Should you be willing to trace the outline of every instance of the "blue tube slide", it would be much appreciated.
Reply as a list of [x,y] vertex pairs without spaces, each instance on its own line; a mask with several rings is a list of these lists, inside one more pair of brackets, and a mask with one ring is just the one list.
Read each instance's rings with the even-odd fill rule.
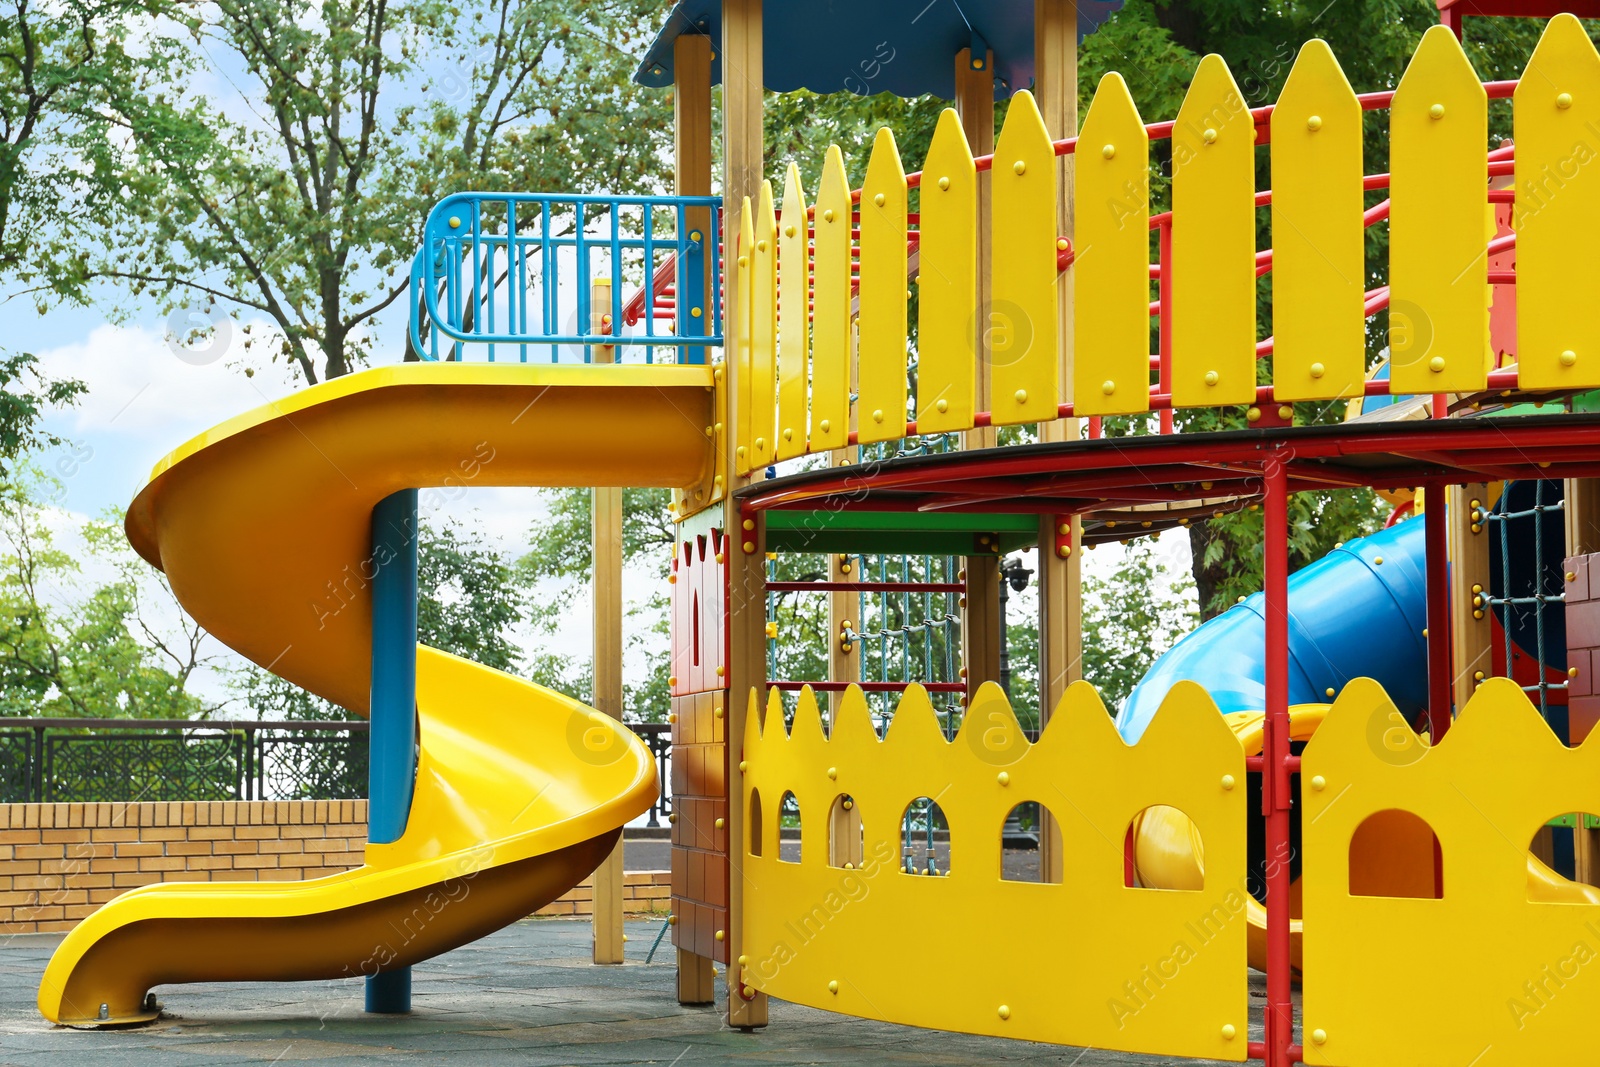
[[[1408,720],[1425,706],[1427,695],[1427,656],[1423,632],[1426,616],[1423,522],[1416,518],[1346,544],[1288,577],[1290,704],[1326,702],[1328,689],[1338,691],[1353,677],[1369,677],[1379,682]],[[1188,634],[1158,659],[1124,703],[1117,720],[1119,732],[1128,743],[1137,742],[1174,683],[1185,679],[1203,684],[1224,714],[1265,708],[1264,673],[1265,620],[1263,594],[1257,593]]]

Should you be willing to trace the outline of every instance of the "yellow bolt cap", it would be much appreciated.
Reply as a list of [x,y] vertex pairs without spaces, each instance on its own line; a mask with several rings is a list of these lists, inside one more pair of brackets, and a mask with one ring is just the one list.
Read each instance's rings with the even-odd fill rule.
[[1326,780],[1324,776],[1316,775],[1311,780],[1312,789],[1320,791],[1326,788]]
[[1103,394],[1109,396],[1115,394],[1116,385],[1113,380],[1106,380],[1102,385],[1102,390]]
[[941,176],[938,180],[937,184],[939,189],[944,190],[948,190],[950,187],[950,180],[948,176]]
[[[1312,1031],[1311,1037],[1314,1044],[1321,1045],[1327,1043],[1328,1035],[1324,1029],[1319,1028]],[[1436,109],[1440,105],[1435,105]]]
[[827,776],[830,780],[836,780],[838,775],[837,767],[829,767],[826,772]]
[[1221,786],[1223,790],[1230,791],[1234,788],[1236,781],[1233,775],[1229,774],[1224,774],[1221,779]]
[[837,994],[839,986],[838,982],[835,980],[830,980],[827,985],[828,991],[832,994]]
[[1442,118],[1445,113],[1444,104],[1436,103],[1429,108],[1429,114],[1431,118],[1437,120]]
[[1226,1040],[1233,1040],[1237,1032],[1234,1024],[1225,1024],[1221,1029],[1221,1036]]
[[1019,404],[1026,404],[1028,397],[1027,391],[1023,389],[1018,389],[1014,394],[1015,401]]
[[1446,364],[1443,356],[1434,356],[1429,361],[1429,370],[1435,373],[1441,373],[1445,368]]
[[886,202],[885,194],[879,193],[874,196],[874,204],[880,207],[884,206]]
[[949,405],[946,399],[941,398],[935,403],[936,410],[941,413],[947,412]]
[[1010,779],[1009,773],[1005,771],[1000,771],[997,776],[997,781],[1002,786],[1008,786]]
[[1025,161],[1019,160],[1013,164],[1013,169],[1014,173],[1020,176],[1026,172],[1027,167]]
[[1577,362],[1577,354],[1572,350],[1564,350],[1559,357],[1559,362],[1564,366],[1571,367]]
[[715,829],[723,829],[725,826],[725,820],[722,818],[717,818],[714,822]]
[[715,941],[721,942],[725,940],[725,931],[721,930],[717,930],[714,935]]
[[1562,92],[1556,96],[1556,106],[1560,109],[1564,110],[1571,107],[1573,99],[1570,93]]
[[1011,1010],[1008,1005],[1003,1004],[999,1006],[998,1013],[1000,1019],[1008,1021],[1011,1016]]
[[1309,369],[1310,376],[1313,378],[1321,378],[1325,372],[1325,366],[1320,362],[1314,362]]

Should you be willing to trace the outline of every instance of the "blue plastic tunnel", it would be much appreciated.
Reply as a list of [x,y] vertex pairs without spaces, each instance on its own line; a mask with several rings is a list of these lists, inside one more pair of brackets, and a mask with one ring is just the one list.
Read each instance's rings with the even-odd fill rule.
[[[1289,636],[1290,704],[1326,702],[1328,689],[1338,691],[1354,677],[1371,677],[1381,684],[1407,719],[1425,707],[1427,695],[1427,656],[1423,631],[1426,613],[1423,522],[1410,519],[1375,534],[1349,542],[1289,576]],[[1264,596],[1259,592],[1191,632],[1160,657],[1129,696],[1118,717],[1119,732],[1131,744],[1141,736],[1170,689],[1180,679],[1203,684],[1223,713],[1264,709]]]

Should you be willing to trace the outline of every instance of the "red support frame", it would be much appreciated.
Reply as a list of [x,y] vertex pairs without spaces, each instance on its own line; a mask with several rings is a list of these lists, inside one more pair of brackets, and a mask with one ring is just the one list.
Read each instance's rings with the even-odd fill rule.
[[1281,445],[1271,450],[1263,465],[1265,673],[1266,709],[1263,746],[1262,799],[1266,833],[1267,995],[1263,1057],[1267,1067],[1288,1067],[1299,1058],[1293,1054],[1293,1012],[1291,1000],[1290,821],[1291,794],[1288,631],[1288,463],[1293,451]]
[[1448,730],[1452,720],[1452,678],[1448,568],[1446,483],[1431,482],[1427,484],[1423,517],[1424,525],[1428,676],[1430,742],[1436,745]]

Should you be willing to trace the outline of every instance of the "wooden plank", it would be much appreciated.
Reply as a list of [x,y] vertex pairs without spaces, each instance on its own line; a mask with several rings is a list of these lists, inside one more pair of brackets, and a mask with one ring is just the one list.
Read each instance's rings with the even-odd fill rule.
[[[680,196],[709,196],[712,189],[711,45],[707,36],[683,33],[674,42],[674,142],[675,148],[674,193]],[[710,207],[688,209],[685,214],[689,229],[710,233]],[[702,293],[715,293],[716,280],[712,256],[704,256],[705,277]],[[692,321],[708,333],[715,316],[708,311]]]
[[977,266],[977,175],[973,157],[955,111],[948,108],[940,115],[923,169],[924,176],[920,204],[919,268],[919,356],[917,412],[920,433],[967,430],[974,424],[976,386]]
[[1596,168],[1595,130],[1600,130],[1600,57],[1579,19],[1565,13],[1550,20],[1514,95],[1516,159],[1515,210],[1519,369],[1519,385],[1535,389],[1593,388],[1600,385],[1600,321],[1589,302],[1578,295],[1600,292],[1600,257],[1594,253],[1600,236],[1600,168]]
[[884,127],[877,132],[863,185],[860,207],[859,342],[859,387],[857,403],[858,440],[861,444],[901,439],[905,434],[907,394],[907,181],[892,132]]
[[813,218],[815,236],[813,286],[813,374],[810,416],[810,451],[844,448],[848,440],[852,335],[851,316],[851,192],[840,149],[832,144],[826,151]]
[[807,208],[797,166],[791,162],[786,174],[782,217],[779,221],[778,250],[779,307],[778,312],[778,411],[776,456],[779,461],[803,455],[806,449],[809,342],[810,261]]
[[1150,317],[1149,312],[1149,144],[1143,121],[1122,77],[1113,71],[1102,78],[1082,129],[1076,178],[1080,200],[1091,207],[1076,218],[1076,260],[1072,269],[1077,314],[1074,326],[1077,350],[1082,354],[1075,369],[1074,408],[1077,415],[1131,414],[1149,410]]
[[1476,391],[1485,388],[1490,361],[1487,312],[1486,205],[1487,97],[1457,38],[1443,27],[1432,27],[1425,34],[1396,91],[1391,110],[1390,321],[1391,391],[1397,395]]
[[1486,678],[1493,673],[1490,646],[1492,630],[1488,609],[1474,606],[1474,597],[1487,594],[1490,587],[1490,567],[1489,536],[1482,527],[1474,534],[1472,516],[1474,506],[1487,508],[1492,502],[1489,486],[1483,482],[1449,487],[1447,495],[1449,523],[1448,536],[1452,614],[1452,642],[1453,700],[1457,709],[1464,708],[1477,688],[1479,672]]
[[990,320],[991,410],[995,425],[1045,422],[1055,419],[1060,392],[1060,367],[1057,344],[1058,327],[1057,184],[1055,150],[1033,95],[1024,89],[1014,96],[996,148],[993,172],[993,301]]
[[1278,401],[1322,400],[1362,396],[1365,377],[1365,349],[1362,109],[1327,43],[1315,39],[1303,46],[1271,118],[1273,274],[1273,394]]
[[[623,606],[622,583],[623,557],[623,511],[622,490],[616,486],[592,489],[592,556],[593,632],[592,665],[593,706],[602,714],[621,720],[623,699]],[[592,942],[594,964],[619,964],[623,962],[623,844],[620,839],[593,873]],[[608,317],[613,295],[609,278],[592,285],[591,303],[592,329],[598,332]],[[598,365],[616,362],[616,346],[596,345],[593,359]]]
[[1174,407],[1248,404],[1254,401],[1256,380],[1255,175],[1255,127],[1246,102],[1223,58],[1210,54],[1202,60],[1179,113],[1172,140],[1173,163],[1172,286],[1172,392]]

